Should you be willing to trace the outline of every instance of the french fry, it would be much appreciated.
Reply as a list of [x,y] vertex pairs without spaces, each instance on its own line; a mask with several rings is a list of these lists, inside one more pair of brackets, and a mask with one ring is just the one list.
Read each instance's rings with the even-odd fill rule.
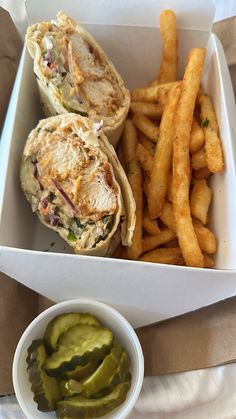
[[130,110],[134,113],[139,113],[145,115],[146,117],[160,119],[162,115],[163,111],[163,105],[162,105],[158,103],[136,102],[131,102],[130,106]]
[[159,135],[159,140],[157,144],[154,159],[150,180],[148,199],[148,205],[150,217],[153,219],[157,218],[160,214],[164,203],[168,185],[168,178],[172,163],[173,145],[173,137],[174,131],[173,126],[173,122],[176,111],[182,88],[182,84],[177,84],[170,90],[167,103],[161,121]]
[[143,220],[143,227],[145,231],[151,235],[156,235],[160,233],[160,228],[159,228],[157,220],[151,220],[149,216],[148,209],[146,208],[144,209]]
[[164,89],[165,91],[169,91],[173,86],[176,82],[172,82],[168,83],[158,84],[153,86],[141,88],[134,89],[131,93],[131,101],[134,102],[149,102],[154,103],[158,102],[159,92],[160,89]]
[[190,198],[190,204],[191,212],[192,216],[196,218],[202,222],[204,224],[206,224],[207,220],[207,216],[212,197],[212,192],[211,188],[207,185],[207,181],[204,179],[200,180],[195,180],[194,183]]
[[141,114],[136,113],[133,117],[133,122],[136,127],[149,138],[153,141],[156,142],[158,141],[159,133],[159,127],[155,124],[149,119],[145,116]]
[[173,195],[173,209],[178,239],[182,254],[187,266],[204,267],[204,259],[193,227],[189,202],[190,168],[189,150],[190,140],[190,135],[196,98],[199,89],[201,74],[204,62],[205,54],[205,49],[201,48],[193,48],[190,52],[185,70],[183,82],[183,88],[175,118],[174,127],[175,133],[173,147],[173,191],[176,191]]
[[133,192],[134,197],[136,204],[136,221],[132,244],[130,247],[127,247],[127,257],[130,259],[137,259],[142,252],[142,229],[143,207],[142,179],[142,175],[140,166],[136,157],[136,150],[138,139],[136,130],[131,120],[126,120],[123,133],[122,142],[125,163],[127,170],[127,176]]
[[216,239],[214,235],[209,229],[202,225],[197,223],[193,223],[194,229],[197,236],[198,242],[200,247],[202,251],[208,254],[212,254],[216,252]]
[[193,118],[193,121],[190,136],[190,152],[191,154],[195,153],[202,148],[205,142],[205,139],[203,130],[195,118]]
[[168,95],[169,91],[163,88],[160,88],[158,94],[158,102],[161,106],[165,107],[168,99]]
[[168,243],[169,241],[174,239],[176,237],[176,233],[168,229],[164,229],[160,231],[158,235],[153,235],[147,236],[143,239],[142,243],[143,253],[145,253],[156,248],[161,245],[164,244]]
[[170,10],[164,10],[160,15],[160,29],[162,40],[163,47],[161,64],[160,69],[158,80],[160,83],[167,82],[175,81],[177,76],[178,58],[177,50],[178,44],[176,24],[176,16],[174,12]]
[[223,169],[223,156],[221,143],[220,139],[218,135],[218,125],[216,116],[210,98],[201,90],[199,94],[198,98],[200,105],[201,110],[200,115],[205,138],[206,163],[209,170],[214,173],[220,173]]
[[143,133],[139,132],[138,137],[139,141],[149,153],[153,156],[154,156],[156,147],[155,143],[146,137]]
[[157,86],[159,83],[159,81],[157,77],[150,82],[148,84],[149,87],[153,86]]
[[142,144],[138,143],[136,151],[136,156],[143,170],[150,176],[151,174],[153,163],[153,158],[151,154],[146,150]]
[[173,211],[172,204],[167,201],[166,200],[163,206],[162,211],[159,217],[160,219],[170,230],[175,231],[176,231],[176,227],[174,217]]
[[170,202],[172,202],[173,191],[172,190],[172,172],[169,172],[168,180],[167,193],[167,197]]
[[206,157],[204,148],[202,146],[202,148],[193,154],[192,153],[191,162],[191,167],[195,170],[199,170],[205,168],[206,168]]
[[181,257],[181,251],[179,247],[175,248],[159,248],[146,253],[139,258],[140,261],[157,263],[170,264],[178,264],[179,261]]
[[195,171],[195,169],[192,174],[194,178],[199,179],[207,179],[211,174],[211,173],[207,167],[205,167],[203,168]]
[[204,257],[204,267],[207,268],[212,268],[214,265],[214,260],[209,255],[205,254],[203,255]]
[[150,180],[149,176],[147,175],[145,171],[143,171],[143,191],[146,198],[147,200],[148,195],[148,191]]
[[171,240],[165,244],[166,249],[167,248],[171,247],[171,248],[175,247],[179,247],[177,236],[176,238]]

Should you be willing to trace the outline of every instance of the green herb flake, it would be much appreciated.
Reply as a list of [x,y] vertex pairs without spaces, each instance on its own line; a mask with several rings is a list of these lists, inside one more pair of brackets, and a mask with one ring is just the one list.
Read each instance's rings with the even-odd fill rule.
[[210,119],[206,118],[202,121],[202,126],[205,128],[207,128],[209,124],[209,120]]
[[70,231],[69,232],[67,236],[67,239],[70,241],[77,241],[77,239],[74,233]]
[[47,128],[49,127],[45,128],[45,131],[49,133],[52,133],[53,131],[53,129],[51,128]]
[[38,134],[41,130],[41,129],[40,126],[37,130]]

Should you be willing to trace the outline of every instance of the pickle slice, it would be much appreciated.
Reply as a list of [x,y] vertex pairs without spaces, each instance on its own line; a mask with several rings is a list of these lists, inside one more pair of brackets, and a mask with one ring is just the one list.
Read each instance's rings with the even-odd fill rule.
[[43,340],[34,340],[28,349],[28,355],[26,360],[28,365],[27,370],[29,374],[29,379],[32,385],[31,388],[34,394],[34,400],[37,404],[39,410],[44,412],[48,411],[52,411],[56,409],[60,396],[59,387],[56,379],[48,376],[43,369],[43,365],[46,359],[47,354],[44,345]]
[[59,315],[52,320],[48,325],[45,332],[44,337],[45,345],[48,353],[54,352],[53,351],[57,350],[57,345],[59,337],[64,333],[70,328],[75,326],[78,324],[86,324],[95,325],[99,326],[99,322],[97,320],[93,315],[86,313],[75,313],[66,313]]
[[84,103],[78,101],[74,95],[71,95],[71,91],[72,89],[67,77],[66,77],[63,82],[59,87],[61,98],[63,105],[69,112],[77,113],[81,115],[82,116],[88,116],[87,108]]
[[131,375],[132,374],[128,373],[130,365],[130,361],[128,355],[124,349],[123,348],[120,359],[115,371],[114,371],[113,375],[111,374],[104,384],[100,390],[93,393],[93,398],[98,398],[103,397],[110,393],[115,387],[115,386],[121,382],[131,381]]
[[72,378],[76,380],[81,380],[87,377],[93,373],[98,367],[101,363],[101,360],[97,360],[99,361],[91,362],[90,362],[83,366],[78,365],[75,369],[71,371],[67,371],[64,375],[66,379],[68,379]]
[[118,406],[125,401],[127,393],[129,389],[129,384],[124,382],[117,385],[113,391],[108,395],[102,398],[98,399],[88,399],[84,397],[80,396],[75,396],[69,399],[58,402],[58,409],[57,414],[60,419],[72,418],[76,419],[81,418],[93,418],[100,417],[106,414],[114,409]]
[[81,382],[84,388],[83,396],[89,397],[94,394],[100,391],[102,388],[107,386],[109,382],[111,377],[113,377],[117,369],[122,352],[122,348],[120,346],[116,346],[111,349],[111,352],[106,356],[101,364],[93,374],[89,377]]
[[63,375],[66,371],[73,370],[78,364],[83,366],[89,362],[103,358],[109,351],[113,342],[113,334],[106,328],[90,325],[80,324],[70,328],[58,339],[58,350],[52,353],[52,355],[46,359],[45,368],[50,376],[58,376]]
[[81,383],[80,382],[73,379],[69,379],[68,381],[65,380],[61,380],[59,383],[60,390],[61,396],[67,398],[72,396],[76,394],[78,395],[79,394],[83,391],[83,387]]

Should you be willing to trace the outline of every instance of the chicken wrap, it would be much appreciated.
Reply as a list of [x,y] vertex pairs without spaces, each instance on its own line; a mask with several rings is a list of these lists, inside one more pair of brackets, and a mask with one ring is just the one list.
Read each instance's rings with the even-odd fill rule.
[[31,131],[24,148],[20,174],[21,185],[27,199],[30,203],[33,210],[44,225],[56,231],[72,247],[76,253],[101,256],[110,255],[120,240],[124,246],[131,246],[135,220],[135,202],[125,173],[117,157],[114,149],[107,139],[99,124],[91,122],[88,118],[71,113],[48,118],[40,121],[36,128]]
[[124,82],[107,56],[91,35],[83,28],[62,12],[58,12],[56,21],[36,23],[28,28],[26,36],[26,44],[30,54],[34,60],[34,71],[36,75],[45,116],[49,116],[71,112],[86,116],[96,122],[103,121],[104,132],[112,144],[116,146],[122,131],[123,125],[129,109],[130,99],[129,91],[125,87]]

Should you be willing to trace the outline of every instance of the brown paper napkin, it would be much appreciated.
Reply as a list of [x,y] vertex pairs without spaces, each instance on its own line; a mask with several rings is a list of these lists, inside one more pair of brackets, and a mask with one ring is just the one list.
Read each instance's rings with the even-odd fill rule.
[[1,71],[0,84],[0,90],[1,94],[0,103],[0,133],[7,108],[15,77],[18,65],[23,44],[22,40],[15,26],[10,17],[9,13],[0,7],[0,37],[1,41],[0,46],[0,67]]
[[143,327],[136,330],[143,349],[145,362],[145,375],[153,375],[186,371],[200,369],[236,361],[236,298],[234,297],[187,314],[160,322],[156,324]]
[[[236,330],[234,326],[236,311],[236,298],[234,298],[177,318],[139,329],[137,332],[144,350],[145,364],[145,375],[151,375],[203,368],[236,360]],[[0,395],[9,394],[13,391],[11,375],[12,362],[15,349],[21,335],[30,322],[43,310],[51,306],[52,302],[4,275],[0,272]],[[1,71],[0,84],[0,131],[2,125],[14,80],[22,47],[22,41],[8,13],[0,7],[0,67]],[[223,44],[229,64],[232,80],[236,81],[236,63],[235,44],[232,46],[232,40],[236,39],[235,35],[236,29],[236,17],[214,24],[214,30]]]

